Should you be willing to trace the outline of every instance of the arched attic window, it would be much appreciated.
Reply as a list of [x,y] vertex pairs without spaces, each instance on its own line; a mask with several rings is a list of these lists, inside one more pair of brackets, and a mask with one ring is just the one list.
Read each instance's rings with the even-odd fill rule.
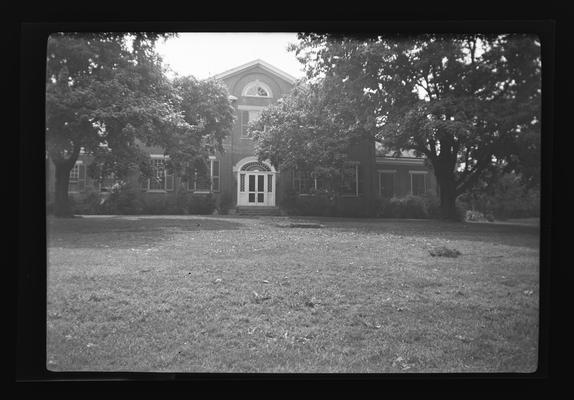
[[243,89],[242,96],[251,97],[260,97],[269,98],[273,97],[272,92],[268,85],[258,80],[256,80],[247,84]]

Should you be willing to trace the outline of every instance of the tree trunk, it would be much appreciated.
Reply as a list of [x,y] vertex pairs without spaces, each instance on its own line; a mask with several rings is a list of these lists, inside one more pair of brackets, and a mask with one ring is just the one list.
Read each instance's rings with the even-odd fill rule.
[[443,219],[452,220],[460,220],[457,214],[456,203],[456,198],[457,198],[454,179],[451,181],[438,181],[439,188],[440,194],[440,201],[441,215]]
[[67,162],[61,162],[55,163],[55,188],[54,211],[54,215],[57,217],[69,217],[74,216],[70,205],[68,193],[69,179],[69,175],[74,163],[71,163]]
[[435,166],[437,182],[439,189],[440,200],[441,218],[449,220],[459,220],[457,213],[456,204],[457,193],[456,190],[456,184],[454,172],[454,166],[451,166],[449,162],[442,160],[442,165]]
[[363,169],[363,172],[366,176],[362,179],[364,179],[363,189],[367,202],[367,215],[370,217],[376,217],[377,207],[376,197],[377,195],[376,189],[378,186],[378,175],[376,167],[376,157],[375,144],[373,141],[369,141],[369,150],[368,161],[366,162],[367,168]]

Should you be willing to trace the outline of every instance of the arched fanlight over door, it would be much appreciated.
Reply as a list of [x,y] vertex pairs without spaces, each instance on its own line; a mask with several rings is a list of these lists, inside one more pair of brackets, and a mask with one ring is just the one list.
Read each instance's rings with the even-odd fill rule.
[[253,161],[245,164],[241,167],[241,171],[271,171],[271,169],[265,163],[258,161]]
[[259,80],[255,80],[247,84],[244,88],[242,92],[242,96],[251,97],[258,97],[269,98],[273,97],[272,91],[269,86]]

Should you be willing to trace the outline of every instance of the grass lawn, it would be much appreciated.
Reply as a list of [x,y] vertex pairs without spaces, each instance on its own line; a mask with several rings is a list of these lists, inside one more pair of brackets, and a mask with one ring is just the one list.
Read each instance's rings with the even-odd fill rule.
[[[539,293],[539,231],[536,226],[458,223],[432,221],[323,218],[296,219],[322,224],[320,229],[288,227],[295,219],[286,217],[241,218],[237,217],[195,216],[119,217],[87,216],[79,219],[48,219],[47,368],[56,371],[267,372],[409,373],[414,372],[533,372],[537,369]],[[459,257],[430,256],[429,251],[441,246],[460,251]]]

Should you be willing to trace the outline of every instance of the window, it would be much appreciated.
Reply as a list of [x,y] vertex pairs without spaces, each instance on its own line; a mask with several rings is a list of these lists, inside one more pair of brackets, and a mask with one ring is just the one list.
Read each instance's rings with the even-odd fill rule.
[[240,110],[241,114],[241,137],[244,138],[249,138],[248,132],[249,122],[253,122],[258,120],[261,112],[260,110]]
[[332,189],[328,180],[319,177],[313,172],[303,170],[295,169],[293,172],[293,179],[292,186],[294,191],[300,194],[312,194],[320,192],[330,192]]
[[73,193],[77,193],[82,191],[85,189],[86,175],[85,167],[82,161],[77,161],[70,171],[69,177],[69,181],[68,192]]
[[187,174],[187,187],[189,191],[198,192],[220,192],[220,160],[210,159],[208,163],[207,160],[197,160],[188,166],[186,176]]
[[309,194],[313,192],[316,185],[316,181],[313,177],[310,171],[295,169],[293,176],[293,188],[297,193],[302,194]]
[[256,80],[247,84],[243,89],[242,96],[253,97],[259,97],[270,98],[272,97],[272,93],[268,85],[262,82]]
[[347,162],[342,171],[342,179],[341,192],[343,195],[354,196],[358,196],[360,192],[359,177],[359,162]]
[[426,192],[426,172],[422,171],[410,171],[411,181],[411,195],[424,195]]
[[214,192],[219,192],[220,190],[220,161],[218,160],[211,160],[211,183],[212,185],[211,190]]
[[269,97],[268,91],[261,86],[252,86],[246,93],[247,96],[262,97]]
[[395,194],[395,187],[394,189],[395,181],[395,171],[379,171],[379,195],[385,198],[392,198]]
[[166,182],[165,177],[166,173],[165,168],[165,164],[163,159],[153,159],[152,162],[152,166],[153,174],[149,184],[149,190],[165,190],[165,184]]
[[210,192],[211,190],[210,165],[204,160],[197,160],[188,166],[187,173],[187,185],[189,191],[198,192]]
[[165,157],[152,156],[151,164],[152,168],[152,178],[142,181],[142,189],[150,191],[174,191],[174,174],[167,164]]

